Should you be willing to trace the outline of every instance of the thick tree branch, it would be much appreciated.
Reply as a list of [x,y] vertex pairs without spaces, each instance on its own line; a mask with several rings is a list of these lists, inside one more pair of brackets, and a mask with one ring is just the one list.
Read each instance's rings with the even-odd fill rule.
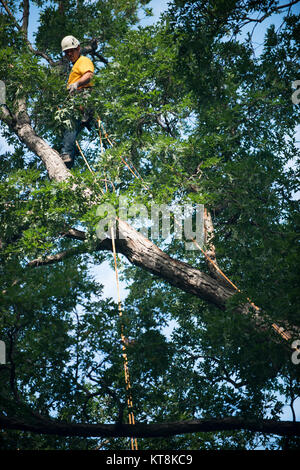
[[[166,281],[170,284],[186,292],[194,295],[215,305],[222,310],[225,310],[227,301],[235,292],[230,287],[226,287],[221,284],[215,279],[186,263],[172,258],[165,253],[152,242],[137,231],[131,226],[124,221],[118,219],[119,236],[115,242],[118,253],[123,254],[131,263],[148,271]],[[72,251],[68,250],[48,257],[33,260],[27,265],[30,267],[54,263],[72,255]],[[96,243],[95,251],[112,251],[112,244],[111,239],[107,238]],[[84,232],[71,229],[64,235],[78,240],[84,240],[85,236]]]
[[134,434],[135,437],[167,437],[186,433],[227,431],[244,430],[266,434],[273,434],[283,436],[300,436],[300,423],[289,421],[261,420],[249,420],[242,418],[230,417],[206,419],[165,423],[152,424],[136,423],[135,425],[125,424],[74,424],[47,419],[41,416],[40,419],[32,419],[30,423],[16,417],[9,417],[1,415],[0,418],[0,425],[2,429],[7,429],[25,431],[41,434],[67,436],[94,437],[130,437]]
[[[127,258],[129,262],[148,271],[169,283],[169,284],[206,301],[216,306],[220,309],[224,311],[228,300],[237,292],[229,283],[210,276],[184,262],[174,259],[158,248],[155,244],[138,232],[131,226],[124,221],[118,219],[118,232],[119,236],[116,240],[116,248],[118,253],[122,254]],[[249,316],[259,330],[265,331],[273,328],[279,335],[288,339],[300,336],[300,328],[285,324],[281,329],[270,319],[257,308],[254,309],[250,302],[241,306],[237,310],[240,314]],[[95,247],[95,251],[112,251],[112,243],[110,237],[99,241]],[[72,229],[64,234],[71,238],[79,240],[85,240],[85,236],[84,232]]]
[[[152,242],[138,232],[132,227],[122,220],[118,220],[119,228],[123,238],[116,238],[116,248],[118,253],[122,254],[133,264],[147,270],[165,280],[172,285],[214,304],[223,311],[226,307],[226,301],[235,293],[232,289],[223,286],[215,279],[186,263],[172,258],[161,250]],[[75,251],[71,249],[43,258],[38,258],[28,263],[27,267],[33,267],[50,264],[60,261],[76,253],[82,252],[86,249],[76,247]],[[112,251],[112,244],[110,239],[106,238],[95,246],[95,251]],[[63,235],[78,240],[84,240],[85,236],[84,232],[73,229],[71,229]]]
[[29,0],[23,0],[23,13],[22,24],[21,28],[24,33],[25,37],[27,38],[28,31],[29,17]]
[[160,249],[152,242],[141,234],[128,224],[118,218],[119,237],[116,241],[117,250],[125,256],[133,264],[147,270],[165,280],[172,285],[212,303],[222,310],[225,310],[227,301],[233,294],[232,290],[223,286],[215,279],[186,263],[172,258]]
[[90,250],[90,247],[86,245],[82,244],[82,245],[72,248],[63,251],[55,254],[44,257],[37,258],[31,261],[27,264],[27,267],[34,267],[48,265],[67,259],[75,255],[86,253]]
[[30,150],[38,156],[44,163],[50,179],[57,181],[64,181],[70,178],[71,174],[62,161],[58,152],[53,149],[41,138],[37,135],[31,125],[30,119],[27,113],[25,98],[21,96],[16,100],[17,108],[18,108],[16,113],[13,117],[5,106],[0,107],[2,111],[1,116],[2,119],[27,147]]

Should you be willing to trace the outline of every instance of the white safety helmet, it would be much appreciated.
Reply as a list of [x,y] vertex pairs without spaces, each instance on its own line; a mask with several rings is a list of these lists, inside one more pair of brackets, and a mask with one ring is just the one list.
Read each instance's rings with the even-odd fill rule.
[[61,42],[62,51],[64,52],[66,50],[76,48],[80,45],[80,43],[74,36],[70,35],[68,35],[63,38]]

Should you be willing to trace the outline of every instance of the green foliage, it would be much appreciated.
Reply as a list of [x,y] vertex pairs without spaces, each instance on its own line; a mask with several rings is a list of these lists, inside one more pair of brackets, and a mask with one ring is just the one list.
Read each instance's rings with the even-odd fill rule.
[[60,42],[64,35],[71,34],[78,38],[83,47],[88,42],[86,38],[95,37],[100,38],[103,46],[107,45],[112,39],[120,41],[130,26],[136,24],[138,20],[137,13],[138,8],[150,2],[146,0],[141,1],[137,0],[113,0],[109,2],[102,0],[91,3],[83,1],[79,1],[69,0],[70,1],[59,2],[59,6],[55,5],[50,5],[45,7],[40,16],[40,22],[36,37],[37,47],[46,52],[50,52],[58,56],[61,52]]
[[[0,132],[14,148],[2,154],[0,188],[1,245],[0,330],[7,347],[7,365],[0,368],[0,411],[32,420],[32,409],[50,417],[75,422],[128,422],[120,335],[122,330],[129,343],[127,349],[136,421],[161,422],[228,416],[281,419],[284,404],[296,403],[299,392],[299,370],[281,344],[270,341],[271,332],[261,332],[236,309],[250,297],[272,321],[299,325],[298,253],[299,209],[295,196],[299,184],[296,163],[299,154],[294,131],[299,122],[299,107],[291,102],[291,84],[297,77],[299,18],[290,14],[279,31],[271,26],[266,32],[262,54],[254,56],[250,37],[237,36],[248,16],[274,10],[276,2],[254,1],[173,1],[163,19],[153,27],[136,27],[138,8],[147,8],[148,1],[47,2],[35,1],[40,13],[35,47],[59,60],[61,36],[72,33],[86,46],[91,38],[98,38],[100,51],[108,60],[106,67],[96,54],[91,56],[96,66],[95,86],[90,101],[101,124],[81,135],[80,144],[94,174],[89,172],[80,154],[76,159],[72,182],[56,183],[49,180],[39,160],[4,126]],[[128,288],[121,321],[115,301],[103,297],[102,286],[96,279],[105,280],[104,261],[112,260],[111,253],[97,253],[96,208],[101,201],[117,206],[121,195],[138,204],[204,203],[213,216],[218,265],[242,291],[230,299],[225,312],[172,286],[119,258],[120,275]],[[31,53],[9,16],[0,15],[0,79],[5,79],[8,109],[15,110],[18,98],[25,98],[34,130],[58,150],[64,125],[77,113],[80,102],[65,95],[67,71],[63,63],[53,66]],[[297,439],[277,439],[242,431],[194,434],[162,439],[139,439],[139,449],[239,449],[297,447]],[[128,449],[128,439],[119,438],[106,440],[42,436],[7,430],[0,434],[1,449]],[[209,273],[201,252],[185,252],[183,243],[171,239],[160,244],[168,254]],[[30,261],[64,252],[69,254],[58,263],[30,267]],[[87,232],[84,243],[63,236],[71,227]],[[123,163],[124,158],[150,187],[150,194]],[[84,192],[88,188],[93,194],[92,206],[87,204]],[[12,11],[17,13],[17,5],[9,1]]]

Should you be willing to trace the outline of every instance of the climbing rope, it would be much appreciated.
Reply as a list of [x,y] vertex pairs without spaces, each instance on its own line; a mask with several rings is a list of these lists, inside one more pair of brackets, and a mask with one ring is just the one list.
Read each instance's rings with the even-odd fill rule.
[[[133,425],[135,424],[133,409],[133,405],[131,393],[131,386],[129,372],[128,363],[128,359],[126,351],[126,340],[124,334],[124,325],[121,321],[121,337],[123,354],[125,381],[127,396],[128,415],[129,423]],[[118,301],[119,316],[122,320],[122,311],[120,293],[118,273],[117,262],[117,257],[115,243],[114,230],[112,225],[111,230],[111,235],[113,251],[114,259],[116,280]],[[138,450],[137,442],[136,438],[131,437],[131,450]]]
[[[123,354],[122,353],[123,361],[124,373],[125,381],[125,385],[127,397],[128,417],[129,424],[134,425],[135,421],[133,409],[133,404],[131,392],[131,386],[128,363],[128,359],[126,351],[126,339],[124,333],[124,325],[121,320],[121,338]],[[117,263],[117,257],[115,243],[114,231],[112,225],[111,230],[112,247],[113,251],[117,290],[118,304],[119,317],[122,321],[122,310],[120,292],[118,272]],[[95,174],[89,165],[78,142],[76,140],[76,144],[85,163],[90,172],[95,176]],[[131,437],[131,450],[138,450],[137,438]],[[105,179],[105,184],[107,189],[107,180]],[[101,188],[100,189],[103,195],[105,194]]]
[[[150,189],[145,183],[142,177],[141,177],[136,169],[132,163],[132,167],[134,168],[134,172],[132,169],[123,157],[119,155],[119,157],[124,165],[127,167],[134,176],[136,178],[142,181],[142,184],[144,188],[148,191],[150,191]],[[111,146],[112,148],[114,145],[114,144],[110,139],[107,133],[104,128],[103,124],[98,116],[97,118],[99,131],[99,136],[101,136],[101,131],[100,127],[102,127],[103,132],[106,139]],[[102,140],[99,141],[102,142]]]

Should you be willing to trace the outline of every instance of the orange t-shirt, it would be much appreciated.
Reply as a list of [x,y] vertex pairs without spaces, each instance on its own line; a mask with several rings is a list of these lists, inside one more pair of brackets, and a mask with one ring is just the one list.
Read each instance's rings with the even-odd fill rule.
[[[94,72],[94,67],[93,63],[89,58],[84,56],[80,56],[75,63],[72,68],[69,76],[67,86],[77,81],[87,72]],[[83,88],[91,87],[92,83],[90,81],[89,83],[85,85],[78,88],[78,89]]]

